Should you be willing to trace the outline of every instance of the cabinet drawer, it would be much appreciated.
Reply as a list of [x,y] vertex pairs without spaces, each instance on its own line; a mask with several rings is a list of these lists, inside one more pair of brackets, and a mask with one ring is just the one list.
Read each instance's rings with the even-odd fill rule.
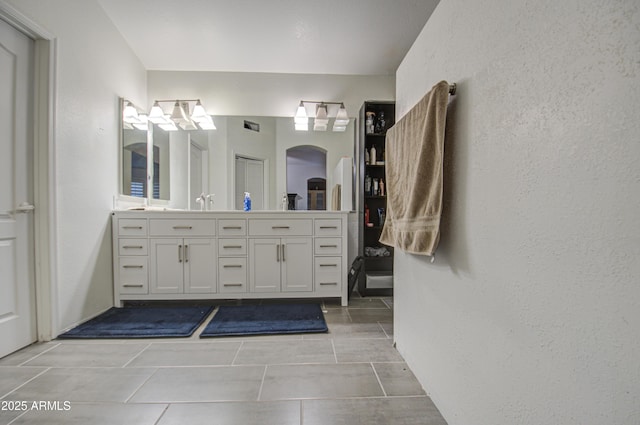
[[252,236],[312,236],[312,219],[249,219],[249,234]]
[[150,219],[150,236],[215,236],[215,219]]
[[147,236],[147,219],[118,219],[118,236]]
[[246,239],[218,239],[218,252],[220,256],[243,256],[247,254],[247,243]]
[[219,293],[232,293],[247,292],[247,259],[243,257],[243,258],[218,258],[219,274]]
[[342,257],[315,257],[314,262],[315,292],[320,293],[325,293],[340,294],[342,283],[342,278],[343,274],[342,269]]
[[148,255],[148,239],[118,239],[118,252],[120,256],[144,256]]
[[119,288],[115,289],[121,294],[148,294],[148,263],[146,257],[121,257],[118,259],[119,269]]
[[315,236],[341,236],[341,225],[342,223],[340,219],[316,219],[314,222],[314,226]]
[[244,236],[247,234],[246,229],[246,220],[242,219],[219,219],[218,222],[218,236]]
[[342,245],[342,238],[315,238],[314,243],[314,255],[339,255],[343,252],[341,251]]

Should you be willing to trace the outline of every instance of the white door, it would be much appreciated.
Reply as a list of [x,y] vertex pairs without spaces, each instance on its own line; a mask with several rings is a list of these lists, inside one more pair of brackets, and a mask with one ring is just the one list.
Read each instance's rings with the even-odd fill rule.
[[246,191],[251,194],[252,206],[252,210],[264,210],[264,204],[263,196],[264,186],[264,163],[260,160],[247,160],[246,169],[247,173],[246,182]]
[[264,161],[236,156],[235,165],[235,200],[237,210],[242,210],[244,205],[244,192],[250,192],[252,203],[252,210],[264,210],[264,183],[265,179],[264,170]]
[[32,90],[34,45],[33,41],[0,19],[0,358],[36,341],[34,262],[33,258],[34,242],[32,205],[33,201],[33,178],[32,159],[33,145],[31,125],[33,91]]
[[282,291],[312,291],[313,287],[312,259],[313,257],[312,242],[312,238],[290,238],[281,240],[283,245],[281,258],[282,262]]

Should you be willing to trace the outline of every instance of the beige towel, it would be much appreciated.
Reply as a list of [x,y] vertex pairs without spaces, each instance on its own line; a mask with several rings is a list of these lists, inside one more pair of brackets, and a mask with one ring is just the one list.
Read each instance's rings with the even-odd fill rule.
[[442,174],[444,147],[444,136],[449,90],[447,81],[441,81],[386,133],[386,156],[387,216],[379,241],[410,253],[433,256],[440,238],[439,227],[442,208]]
[[337,184],[333,187],[332,194],[332,205],[331,210],[335,211],[339,211],[341,208],[341,185]]

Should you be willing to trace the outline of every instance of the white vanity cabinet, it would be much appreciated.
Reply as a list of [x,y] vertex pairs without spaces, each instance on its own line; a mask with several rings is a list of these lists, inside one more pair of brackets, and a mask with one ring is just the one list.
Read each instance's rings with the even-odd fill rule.
[[258,211],[252,212],[235,211],[221,212],[179,211],[113,211],[112,218],[114,281],[114,298],[116,306],[127,300],[234,299],[286,298],[341,298],[343,305],[347,305],[347,212],[301,211],[277,212]]
[[313,276],[312,238],[250,238],[250,256],[251,260],[250,283],[251,290],[255,292],[309,292],[313,291]]
[[216,255],[215,239],[205,239],[187,238],[183,239],[159,238],[150,238],[151,254],[150,293],[155,294],[212,293],[217,292],[217,276],[215,263]]
[[207,294],[217,292],[216,241],[213,237],[216,235],[216,223],[214,218],[153,218],[149,219],[150,273],[150,294]]

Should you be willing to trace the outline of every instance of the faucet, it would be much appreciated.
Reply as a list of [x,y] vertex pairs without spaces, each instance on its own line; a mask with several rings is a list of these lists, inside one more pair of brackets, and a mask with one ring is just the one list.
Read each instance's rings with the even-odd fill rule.
[[197,198],[196,198],[195,202],[200,204],[200,210],[203,211],[205,210],[206,204],[205,206],[206,200],[206,198],[204,193],[200,193],[202,194]]
[[215,194],[208,194],[207,196],[206,194],[207,205],[205,209],[208,210],[213,210],[213,206]]

